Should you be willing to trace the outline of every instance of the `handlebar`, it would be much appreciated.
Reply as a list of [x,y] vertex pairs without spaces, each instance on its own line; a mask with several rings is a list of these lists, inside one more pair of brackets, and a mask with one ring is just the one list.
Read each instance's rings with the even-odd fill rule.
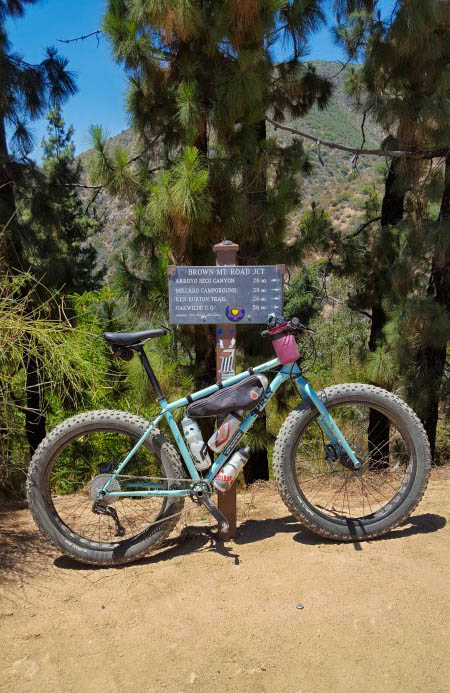
[[261,332],[261,336],[265,337],[270,336],[270,330],[285,323],[286,323],[286,332],[295,335],[299,335],[305,332],[314,333],[314,330],[303,325],[297,317],[293,317],[290,321],[280,316],[275,316],[274,314],[270,314],[268,321],[268,329]]

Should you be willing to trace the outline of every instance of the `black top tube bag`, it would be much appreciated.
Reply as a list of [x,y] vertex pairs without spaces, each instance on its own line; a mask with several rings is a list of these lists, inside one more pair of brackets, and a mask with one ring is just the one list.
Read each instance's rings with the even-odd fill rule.
[[263,375],[251,375],[236,384],[224,388],[213,394],[190,404],[187,408],[187,415],[193,418],[210,417],[223,415],[237,410],[250,411],[259,404],[268,387],[268,379]]

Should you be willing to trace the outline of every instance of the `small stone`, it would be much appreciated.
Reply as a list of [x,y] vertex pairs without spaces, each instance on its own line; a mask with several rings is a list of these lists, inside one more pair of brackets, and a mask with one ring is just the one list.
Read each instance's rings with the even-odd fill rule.
[[304,609],[304,605],[302,603],[298,603],[296,606],[297,609]]

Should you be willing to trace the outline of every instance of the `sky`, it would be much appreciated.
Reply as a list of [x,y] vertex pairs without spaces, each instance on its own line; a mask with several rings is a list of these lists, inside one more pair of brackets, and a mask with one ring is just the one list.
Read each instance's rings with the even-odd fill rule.
[[[77,80],[78,93],[65,104],[63,113],[66,123],[74,126],[76,152],[80,153],[90,148],[89,131],[90,124],[102,124],[110,136],[117,134],[129,126],[125,105],[126,79],[122,68],[114,62],[107,39],[102,37],[97,44],[96,37],[70,44],[59,43],[59,39],[68,39],[95,31],[101,27],[101,20],[106,4],[104,0],[43,0],[36,5],[27,7],[25,17],[8,21],[7,30],[12,49],[29,62],[38,62],[42,60],[47,46],[56,46],[61,54],[69,59],[69,69],[74,72]],[[308,59],[345,60],[342,52],[332,41],[329,27],[323,27],[310,39]],[[46,131],[45,119],[31,124],[35,145],[32,157],[40,160],[40,142]],[[379,4],[383,16],[387,16],[395,0],[380,0]],[[280,54],[284,51],[280,45]]]

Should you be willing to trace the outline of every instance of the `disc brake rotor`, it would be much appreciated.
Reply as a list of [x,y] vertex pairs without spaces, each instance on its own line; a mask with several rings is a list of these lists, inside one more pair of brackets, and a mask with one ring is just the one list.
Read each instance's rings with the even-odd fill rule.
[[[366,465],[367,459],[362,447],[350,439],[348,442],[349,446],[361,463],[360,468],[355,468],[349,457],[344,451],[337,453],[332,443],[325,446],[325,459],[330,471],[334,473],[339,478],[348,478],[361,476]],[[335,467],[336,462],[341,467]]]

